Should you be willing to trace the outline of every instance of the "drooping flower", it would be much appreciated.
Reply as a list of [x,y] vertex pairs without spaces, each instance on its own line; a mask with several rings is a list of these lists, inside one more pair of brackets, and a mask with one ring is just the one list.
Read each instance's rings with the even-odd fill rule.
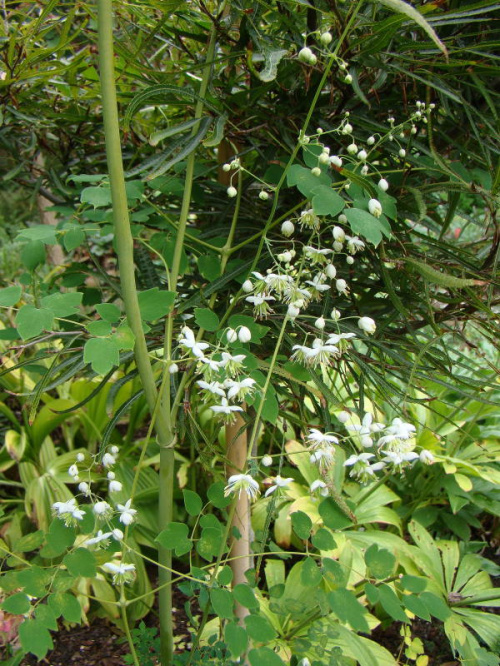
[[104,501],[97,501],[93,506],[93,511],[96,516],[100,519],[106,520],[111,517],[113,512],[112,508],[108,502]]
[[85,545],[94,545],[101,544],[101,546],[105,546],[108,544],[103,542],[109,542],[110,537],[112,536],[112,532],[105,532],[104,534],[102,530],[98,530],[98,532],[96,536],[92,538],[86,540]]
[[102,465],[106,468],[113,466],[116,462],[116,458],[110,453],[106,452],[103,456],[102,461]]
[[325,497],[329,495],[328,485],[322,480],[316,480],[311,483],[310,488],[310,494],[318,493],[320,496]]
[[265,318],[271,309],[269,303],[275,300],[274,296],[257,295],[253,296],[248,296],[245,300],[253,305],[254,309],[255,316],[259,318]]
[[137,510],[131,508],[131,504],[132,500],[128,499],[124,505],[118,504],[115,506],[120,514],[119,521],[123,524],[127,526],[134,522]]
[[369,211],[374,217],[379,218],[382,214],[382,206],[380,202],[376,199],[370,199],[368,203],[368,207]]
[[397,472],[402,472],[404,468],[408,466],[409,463],[419,458],[419,455],[414,451],[403,452],[391,451],[383,451],[384,455],[383,461],[392,465]]
[[325,472],[330,469],[333,464],[335,455],[335,449],[331,446],[324,446],[315,450],[314,450],[310,457],[310,462],[317,465],[319,468],[320,472]]
[[431,451],[424,449],[420,452],[420,453],[419,457],[421,462],[428,465],[433,464],[435,461],[434,456]]
[[[226,396],[225,392],[221,384],[216,381],[208,382],[200,380],[195,383],[202,389],[213,395],[217,395],[222,397]],[[219,365],[216,366],[219,367]]]
[[242,408],[236,405],[229,405],[227,398],[222,398],[220,405],[213,405],[209,408],[215,413],[224,415],[228,421],[233,420],[235,412],[243,411]]
[[253,391],[253,387],[256,382],[253,378],[245,378],[239,381],[230,379],[226,380],[224,384],[227,390],[227,397],[230,401],[235,398],[241,401],[250,393]]
[[265,492],[264,496],[267,497],[276,491],[281,492],[295,479],[291,478],[284,478],[278,475],[273,479],[274,483]]
[[204,351],[209,348],[209,343],[197,342],[193,331],[189,327],[185,326],[182,330],[183,337],[179,338],[179,344],[187,350],[191,352],[196,358],[201,359],[204,357]]
[[326,433],[323,433],[319,430],[315,428],[310,428],[306,441],[308,443],[311,450],[315,450],[322,447],[326,446],[330,446],[333,444],[338,444],[339,442],[338,438],[334,435]]
[[52,504],[52,508],[56,517],[60,518],[65,521],[66,526],[76,525],[78,521],[82,520],[85,514],[78,506],[75,498],[72,498],[65,502],[56,502]]
[[376,330],[376,323],[371,317],[363,316],[358,321],[358,327],[362,330],[369,335],[374,334]]
[[251,501],[255,501],[260,493],[259,484],[253,477],[248,474],[237,474],[229,477],[227,484],[224,490],[224,496],[228,496],[231,494],[237,494],[239,498],[244,491],[247,494]]
[[124,583],[130,583],[134,579],[135,571],[135,564],[128,564],[112,562],[107,562],[102,565],[102,567],[105,571],[113,574],[113,583],[117,584]]
[[237,375],[241,372],[246,356],[242,354],[233,355],[228,352],[222,352],[222,358],[219,362],[219,367],[224,368],[226,372],[229,376],[233,377]]
[[375,475],[375,472],[385,468],[385,462],[370,463],[370,461],[375,455],[371,453],[362,453],[358,455],[352,455],[344,462],[344,466],[349,467],[353,467],[349,475],[350,477],[354,477],[365,483],[372,479]]

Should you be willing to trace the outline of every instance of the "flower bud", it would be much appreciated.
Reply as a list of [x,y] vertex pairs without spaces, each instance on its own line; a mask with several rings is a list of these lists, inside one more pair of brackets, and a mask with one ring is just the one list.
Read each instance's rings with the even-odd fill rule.
[[389,184],[387,180],[383,178],[378,182],[378,188],[384,192],[386,192],[389,188]]
[[179,372],[179,367],[176,363],[172,363],[169,367],[169,373],[171,374],[175,374]]
[[380,202],[376,199],[370,199],[368,203],[368,207],[369,211],[373,216],[378,218],[381,216],[382,212],[382,206]]
[[303,62],[307,64],[313,65],[317,63],[317,58],[309,47],[304,47],[299,51],[298,58]]
[[236,331],[234,329],[230,328],[227,330],[226,337],[228,341],[228,342],[233,343],[238,339],[238,335]]
[[357,155],[358,159],[363,160],[361,161],[366,161],[366,160],[368,156],[367,152],[363,149],[359,151]]
[[349,413],[346,411],[341,411],[337,416],[338,420],[342,423],[344,424],[348,422],[350,419],[351,418]]
[[231,165],[227,163],[222,166],[222,170],[225,172],[229,172],[231,169]]
[[285,263],[289,263],[292,259],[292,254],[289,250],[284,252],[277,255],[277,259],[281,262]]
[[320,35],[320,41],[322,45],[326,47],[327,46],[332,42],[333,38],[332,34],[329,32],[325,32]]
[[269,198],[269,194],[265,190],[261,190],[259,194],[259,198],[264,201],[268,200]]
[[353,257],[349,255],[349,256],[346,257],[346,262],[349,266],[350,265],[354,264],[354,257]]
[[335,252],[339,252],[342,251],[343,247],[343,243],[338,241],[335,241],[333,244],[333,248]]
[[319,157],[318,160],[320,164],[325,164],[325,165],[330,163],[330,158],[329,153],[325,152],[322,152]]
[[403,148],[401,148],[398,153],[401,158],[404,158],[406,155],[406,150]]
[[333,308],[330,316],[333,321],[338,321],[341,317],[341,313],[338,309],[334,308]]
[[352,134],[353,128],[351,124],[350,123],[346,123],[343,128],[342,131],[342,133],[347,135]]
[[343,279],[338,279],[336,282],[336,288],[339,293],[346,293],[347,289],[347,282]]
[[281,228],[281,232],[285,237],[289,237],[294,233],[295,227],[293,223],[289,220],[286,220],[282,223]]
[[352,143],[347,146],[347,152],[351,155],[353,155],[357,153],[358,151],[358,146],[354,143]]
[[319,167],[315,167],[311,169],[311,174],[317,177],[321,175],[321,170]]
[[237,196],[237,189],[233,186],[231,186],[227,188],[227,193],[228,197],[233,198]]
[[246,293],[249,293],[253,291],[253,285],[251,281],[251,280],[246,279],[242,285],[242,291]]
[[319,330],[323,330],[325,327],[326,323],[324,318],[322,316],[315,321],[314,326]]
[[245,326],[241,326],[238,331],[238,337],[240,341],[240,342],[245,343],[250,342],[252,337],[251,332],[249,328]]
[[295,319],[300,313],[300,309],[293,304],[289,304],[287,312],[288,316],[292,319]]
[[268,455],[264,455],[261,460],[261,464],[265,467],[269,467],[272,465],[273,461],[273,460],[272,456]]
[[358,327],[366,333],[370,335],[376,332],[376,323],[372,318],[364,316],[366,317],[361,317],[358,321]]
[[336,269],[334,265],[330,263],[325,268],[325,272],[328,278],[331,279],[335,279],[337,273]]
[[376,140],[374,136],[369,136],[367,140],[367,144],[370,146],[374,145]]
[[335,166],[339,168],[341,168],[343,163],[341,158],[339,156],[335,155],[334,155],[330,157],[330,163]]
[[351,74],[347,74],[344,79],[344,82],[347,84],[351,84],[353,80],[353,78]]

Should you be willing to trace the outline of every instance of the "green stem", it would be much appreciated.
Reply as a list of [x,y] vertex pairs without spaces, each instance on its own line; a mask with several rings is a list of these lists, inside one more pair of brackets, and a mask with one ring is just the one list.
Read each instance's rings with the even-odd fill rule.
[[[99,61],[106,150],[113,207],[113,216],[122,294],[128,323],[135,336],[134,356],[150,413],[155,413],[158,396],[152,367],[142,326],[135,279],[135,270],[133,254],[133,239],[131,231],[123,167],[115,82],[113,43],[112,0],[98,0],[98,15]],[[155,426],[160,452],[160,527],[171,520],[172,506],[173,462],[172,433],[169,409],[158,409]],[[160,594],[160,616],[161,660],[162,666],[168,666],[172,663],[173,647],[173,628],[172,623],[170,573],[160,566],[161,583],[165,585]],[[164,564],[171,563],[171,552],[159,548],[159,561]]]

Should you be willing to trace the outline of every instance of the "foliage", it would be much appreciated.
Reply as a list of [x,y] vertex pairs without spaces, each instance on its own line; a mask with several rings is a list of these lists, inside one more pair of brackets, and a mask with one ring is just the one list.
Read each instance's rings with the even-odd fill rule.
[[[19,211],[14,225],[21,258],[3,263],[0,411],[4,442],[0,455],[4,613],[25,618],[18,629],[22,649],[44,658],[60,618],[70,624],[104,613],[124,629],[131,648],[129,663],[174,663],[327,664],[395,664],[395,657],[368,636],[378,623],[402,622],[406,658],[424,665],[426,654],[410,630],[413,618],[442,622],[453,653],[464,663],[498,663],[497,594],[491,580],[499,568],[483,555],[486,517],[498,515],[498,222],[498,92],[491,82],[498,74],[494,3],[407,4],[399,0],[364,2],[201,3],[115,3],[115,58],[103,33],[110,4],[100,0],[98,16],[92,6],[70,3],[19,3],[5,8],[2,30],[0,157],[5,182],[16,197],[22,186],[53,201],[57,225],[35,224]],[[186,594],[193,644],[192,652],[173,656],[168,591],[176,583]],[[154,602],[145,562],[159,562],[160,640],[143,624],[130,628]],[[240,500],[253,501],[253,555],[243,579],[233,548],[245,539]],[[124,150],[120,153],[110,96],[116,84]],[[62,248],[65,262],[50,266],[50,249]]]

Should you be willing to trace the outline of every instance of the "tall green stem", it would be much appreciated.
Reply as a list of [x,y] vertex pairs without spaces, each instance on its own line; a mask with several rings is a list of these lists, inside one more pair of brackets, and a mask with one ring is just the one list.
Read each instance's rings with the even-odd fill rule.
[[[98,27],[99,61],[106,150],[113,208],[113,216],[122,294],[128,323],[135,336],[134,354],[149,410],[154,415],[158,397],[153,370],[148,353],[146,341],[143,330],[138,300],[133,253],[133,239],[131,231],[125,185],[116,94],[113,45],[112,0],[98,0]],[[160,488],[167,486],[163,493],[160,515],[160,528],[170,520],[172,508],[173,454],[173,438],[170,417],[170,409],[159,409],[156,414],[155,429],[161,452]],[[170,574],[171,562],[171,552],[161,548],[159,552],[160,572],[160,614],[161,656],[162,666],[168,666],[172,663],[173,645]]]

